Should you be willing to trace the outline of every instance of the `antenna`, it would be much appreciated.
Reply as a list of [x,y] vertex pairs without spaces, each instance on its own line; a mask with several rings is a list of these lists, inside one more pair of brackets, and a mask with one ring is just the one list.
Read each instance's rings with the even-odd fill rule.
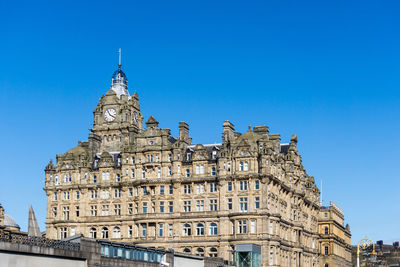
[[118,51],[119,55],[119,64],[117,65],[121,66],[121,49],[120,47]]

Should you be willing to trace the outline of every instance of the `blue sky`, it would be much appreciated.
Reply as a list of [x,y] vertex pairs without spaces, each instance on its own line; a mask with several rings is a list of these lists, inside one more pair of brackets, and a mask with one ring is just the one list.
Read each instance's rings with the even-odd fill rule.
[[112,72],[116,69],[118,47],[123,49],[123,68],[129,78],[129,91],[138,91],[142,112],[146,118],[152,114],[160,123],[160,127],[169,128],[177,135],[178,122],[183,120],[189,123],[194,143],[209,143],[220,142],[223,121],[227,119],[234,123],[237,131],[246,132],[248,125],[269,125],[271,133],[280,133],[284,142],[288,142],[292,133],[297,133],[299,140],[298,146],[308,173],[316,178],[318,185],[323,181],[323,200],[326,205],[332,200],[342,208],[352,231],[354,243],[366,236],[376,240],[400,239],[398,224],[400,217],[399,194],[400,190],[399,164],[400,66],[399,1],[97,1],[90,2],[68,1],[1,1],[0,6],[0,65],[1,151],[0,200],[7,212],[26,230],[29,204],[33,205],[42,230],[44,230],[46,200],[44,190],[44,168],[50,159],[76,145],[78,140],[86,140],[92,123],[92,113],[100,96],[109,89]]

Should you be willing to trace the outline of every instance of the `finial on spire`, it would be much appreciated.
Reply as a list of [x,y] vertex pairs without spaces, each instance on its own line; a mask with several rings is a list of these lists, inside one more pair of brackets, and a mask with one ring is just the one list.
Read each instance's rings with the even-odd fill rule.
[[118,51],[119,55],[119,64],[118,65],[120,69],[121,66],[121,49],[120,47]]

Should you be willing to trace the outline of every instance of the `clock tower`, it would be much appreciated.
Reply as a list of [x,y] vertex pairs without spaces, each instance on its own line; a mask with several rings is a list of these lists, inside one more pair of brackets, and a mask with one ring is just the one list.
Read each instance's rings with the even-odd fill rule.
[[110,89],[100,98],[97,106],[94,111],[94,122],[89,139],[96,140],[97,145],[96,146],[98,152],[115,152],[120,151],[126,145],[131,143],[134,135],[142,131],[143,116],[140,112],[139,98],[136,92],[132,95],[129,94],[128,87],[128,81],[127,77],[121,68],[121,64],[119,64],[117,69],[113,74]]

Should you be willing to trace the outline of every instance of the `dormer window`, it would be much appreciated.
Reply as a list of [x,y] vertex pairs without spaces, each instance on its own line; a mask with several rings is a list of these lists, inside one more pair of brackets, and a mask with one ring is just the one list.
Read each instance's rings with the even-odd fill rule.
[[187,161],[191,161],[192,154],[191,153],[187,153],[187,155],[186,156],[188,157],[186,157]]
[[217,151],[212,151],[212,159],[215,160],[217,156]]
[[239,164],[239,171],[243,171],[244,169],[244,163],[241,161]]

